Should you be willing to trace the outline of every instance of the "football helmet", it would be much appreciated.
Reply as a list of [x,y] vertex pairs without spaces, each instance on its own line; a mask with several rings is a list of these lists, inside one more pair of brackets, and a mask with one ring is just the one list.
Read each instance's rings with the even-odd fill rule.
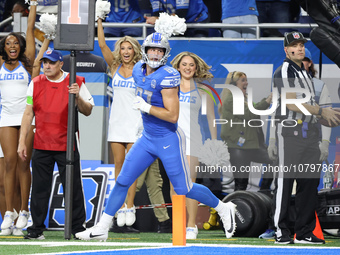
[[[166,65],[167,59],[170,55],[169,54],[171,49],[168,40],[168,38],[162,34],[157,32],[151,34],[147,36],[143,43],[141,47],[142,57],[143,61],[148,64],[151,68],[156,68],[162,65]],[[147,53],[148,48],[151,48],[149,47],[154,47],[161,48],[165,49],[165,52],[163,56],[159,61],[149,60]]]

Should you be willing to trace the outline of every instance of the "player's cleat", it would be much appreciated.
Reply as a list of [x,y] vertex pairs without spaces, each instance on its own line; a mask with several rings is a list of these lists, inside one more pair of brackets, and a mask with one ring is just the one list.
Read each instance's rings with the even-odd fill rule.
[[297,236],[295,240],[294,239],[294,243],[303,244],[325,244],[325,241],[316,237],[314,234],[311,234],[307,235],[300,237]]
[[75,236],[77,238],[83,240],[93,240],[106,241],[108,237],[108,228],[105,228],[98,225],[96,225],[84,231],[76,233]]
[[187,227],[186,230],[186,239],[191,240],[197,239],[198,229],[196,225],[194,226],[196,227]]
[[29,212],[28,212],[24,210],[23,210],[19,212],[19,216],[17,221],[16,223],[16,227],[19,229],[25,228],[27,224],[29,216]]
[[24,239],[37,240],[44,240],[45,238],[43,234],[44,233],[29,232],[28,233],[25,237],[24,235]]
[[7,228],[9,229],[2,229],[0,235],[1,236],[8,236],[12,234],[12,230],[14,229],[10,228]]
[[267,229],[264,233],[259,236],[259,238],[263,239],[267,239],[274,238],[275,236],[275,231],[271,229]]
[[235,204],[231,202],[228,202],[223,204],[224,209],[220,212],[219,213],[221,219],[224,227],[225,231],[226,238],[231,238],[235,232],[236,228],[235,215],[236,210],[236,206]]
[[117,215],[117,225],[120,227],[124,226],[126,223],[126,205],[125,203],[124,208],[118,210]]
[[127,226],[131,226],[135,223],[136,219],[136,214],[135,216],[136,210],[134,205],[133,207],[129,208],[128,207],[125,211],[125,223]]
[[21,228],[14,227],[12,232],[13,236],[24,236],[24,234]]
[[282,236],[280,237],[276,237],[275,240],[275,244],[294,244],[294,241],[288,236]]
[[18,216],[18,214],[15,209],[12,210],[14,210],[13,212],[9,211],[6,211],[5,214],[4,219],[1,225],[1,229],[7,229],[11,227],[13,222]]

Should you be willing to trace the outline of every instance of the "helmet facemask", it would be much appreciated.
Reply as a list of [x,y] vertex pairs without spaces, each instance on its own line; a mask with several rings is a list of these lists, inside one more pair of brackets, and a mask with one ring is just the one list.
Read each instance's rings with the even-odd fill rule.
[[[170,46],[167,37],[159,33],[153,33],[146,37],[146,38],[143,43],[141,48],[142,52],[142,60],[152,68],[157,68],[162,65],[165,65],[169,56],[170,50]],[[161,48],[165,50],[164,54],[161,59],[157,60],[159,61],[150,60],[148,54],[147,56],[147,52],[148,48],[153,48],[151,47],[157,48]]]

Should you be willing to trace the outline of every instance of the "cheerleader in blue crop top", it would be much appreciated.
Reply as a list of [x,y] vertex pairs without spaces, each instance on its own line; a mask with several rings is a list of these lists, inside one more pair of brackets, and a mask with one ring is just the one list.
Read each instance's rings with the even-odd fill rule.
[[118,177],[115,185],[109,197],[105,211],[97,225],[85,231],[76,234],[76,237],[85,240],[95,239],[100,240],[106,240],[108,236],[108,232],[110,224],[114,215],[123,204],[128,188],[149,165],[157,158],[161,160],[174,189],[178,195],[185,195],[189,198],[197,200],[215,209],[219,213],[225,228],[226,237],[229,238],[233,235],[236,227],[235,222],[235,206],[232,202],[225,203],[221,202],[208,188],[200,184],[192,183],[190,176],[190,172],[185,153],[185,136],[181,129],[177,127],[177,122],[179,114],[179,92],[180,74],[173,68],[165,65],[170,52],[170,46],[166,37],[159,33],[153,33],[146,38],[142,46],[142,51],[143,61],[138,62],[134,67],[133,74],[137,87],[136,91],[137,95],[133,105],[135,109],[139,109],[142,113],[144,129],[142,136],[135,143],[127,155],[123,165],[122,170]]

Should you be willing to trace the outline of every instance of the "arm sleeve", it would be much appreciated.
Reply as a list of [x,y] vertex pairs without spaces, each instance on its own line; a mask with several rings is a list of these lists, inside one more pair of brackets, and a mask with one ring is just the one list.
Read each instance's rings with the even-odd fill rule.
[[32,80],[29,85],[27,91],[27,105],[33,105],[33,92],[34,84],[33,80]]
[[325,83],[324,85],[321,92],[319,101],[319,105],[322,106],[330,107],[332,104],[328,89]]
[[180,85],[180,76],[179,72],[172,68],[168,69],[163,69],[167,72],[165,76],[161,82],[160,85],[163,89],[166,88],[172,88],[176,87]]
[[92,96],[88,90],[84,83],[83,82],[80,88],[79,95],[85,102],[89,102],[92,106],[96,105],[94,103],[94,100]]

